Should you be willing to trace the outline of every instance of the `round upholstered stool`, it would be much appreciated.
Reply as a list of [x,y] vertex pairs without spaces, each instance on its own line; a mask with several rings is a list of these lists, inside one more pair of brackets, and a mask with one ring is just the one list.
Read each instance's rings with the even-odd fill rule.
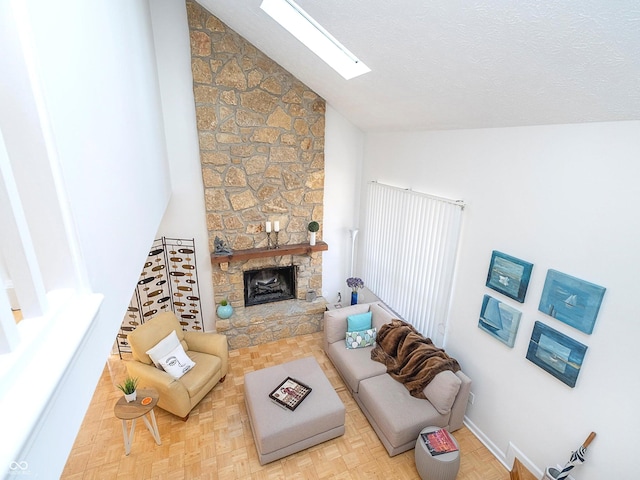
[[[429,451],[425,442],[421,435],[419,435],[415,447],[415,457],[416,467],[422,480],[454,480],[458,474],[460,463],[459,451],[452,452],[436,455],[432,455]],[[420,434],[437,431],[441,427],[430,426],[423,429]],[[457,441],[450,435],[457,448],[458,446]]]

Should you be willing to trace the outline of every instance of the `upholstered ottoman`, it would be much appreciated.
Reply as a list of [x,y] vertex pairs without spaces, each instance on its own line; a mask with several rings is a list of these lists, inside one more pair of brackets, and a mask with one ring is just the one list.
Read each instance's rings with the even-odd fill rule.
[[[248,373],[244,377],[245,402],[261,466],[344,434],[345,430],[345,407],[315,359],[311,356],[298,360]],[[287,378],[291,377],[309,386],[312,390],[296,408],[292,411],[277,404],[269,398],[269,394]]]

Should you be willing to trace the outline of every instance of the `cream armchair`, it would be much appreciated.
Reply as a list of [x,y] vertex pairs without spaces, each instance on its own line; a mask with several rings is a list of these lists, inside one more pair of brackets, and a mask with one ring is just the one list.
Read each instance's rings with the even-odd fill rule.
[[[158,406],[185,420],[188,418],[190,412],[218,382],[222,383],[228,371],[228,346],[226,336],[220,334],[184,331],[173,312],[165,312],[160,314],[138,327],[128,335],[128,341],[131,347],[133,360],[125,362],[129,376],[139,379],[139,387],[154,387],[159,393]],[[178,379],[161,369],[156,367],[150,356],[146,353],[171,333],[172,329],[176,332],[178,339],[188,357],[195,362],[195,366]]]

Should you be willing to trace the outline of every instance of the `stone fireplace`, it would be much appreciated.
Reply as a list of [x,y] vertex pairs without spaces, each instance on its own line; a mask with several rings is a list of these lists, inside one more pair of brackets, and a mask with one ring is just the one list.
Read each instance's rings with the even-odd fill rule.
[[[229,298],[234,308],[234,313],[229,319],[216,319],[216,328],[218,332],[226,334],[231,348],[237,348],[265,343],[275,340],[320,331],[322,327],[322,319],[326,306],[326,301],[320,296],[310,302],[306,300],[307,292],[312,291],[318,293],[321,289],[321,252],[311,252],[288,254],[281,251],[282,255],[248,259],[233,259],[256,251],[264,253],[264,249],[249,249],[236,252],[229,258],[212,255],[213,273],[217,298]],[[266,290],[266,294],[260,299],[260,303],[245,306],[245,288],[248,282],[255,287],[260,280],[262,288],[279,281],[281,287],[275,289],[290,290],[294,292],[291,298],[275,300],[276,292]],[[281,286],[288,281],[294,281],[292,285],[285,287]]]
[[247,307],[267,303],[282,301],[296,298],[296,267],[292,265],[283,267],[270,267],[253,270],[247,270],[243,272],[244,280],[244,306]]
[[[235,311],[229,319],[216,319],[216,330],[227,335],[231,348],[239,348],[297,335],[319,331],[326,303],[321,296],[322,278],[322,255],[319,250],[287,249],[288,246],[309,244],[308,223],[313,220],[320,222],[319,244],[322,238],[324,182],[324,147],[325,101],[194,1],[188,0],[187,5],[191,42],[193,84],[200,151],[210,252],[214,252],[214,239],[219,236],[234,252],[229,259],[212,259],[215,300],[228,299]],[[245,273],[263,269],[279,269],[284,267],[293,268],[289,298],[274,302],[261,302],[245,306]],[[279,248],[264,254],[267,243],[265,221],[279,222]],[[317,294],[317,299],[307,303],[306,298],[310,290]],[[270,279],[261,279],[260,289],[264,292]],[[259,256],[238,254],[259,251]],[[262,301],[268,296],[272,293],[262,293]]]

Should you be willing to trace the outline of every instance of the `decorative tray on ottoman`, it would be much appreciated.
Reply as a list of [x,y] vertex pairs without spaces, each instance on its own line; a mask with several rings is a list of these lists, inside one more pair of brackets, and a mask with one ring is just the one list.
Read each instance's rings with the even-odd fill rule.
[[277,404],[292,411],[295,410],[311,391],[312,388],[288,376],[278,387],[269,394],[269,397]]

